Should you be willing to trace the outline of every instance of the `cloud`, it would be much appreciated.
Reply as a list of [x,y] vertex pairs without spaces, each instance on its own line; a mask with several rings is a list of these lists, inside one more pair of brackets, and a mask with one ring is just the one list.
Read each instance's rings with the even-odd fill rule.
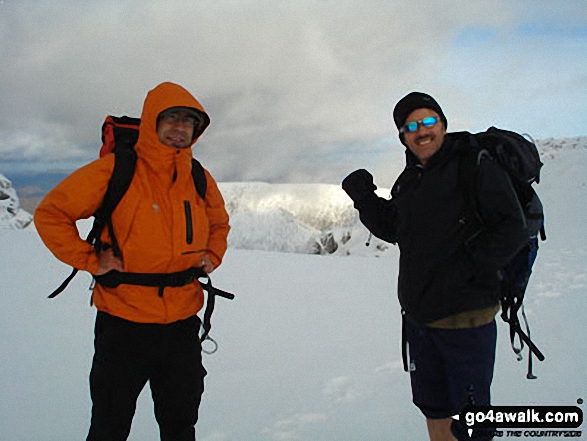
[[323,394],[334,403],[338,404],[343,403],[345,404],[354,402],[362,396],[356,389],[353,384],[353,380],[349,377],[345,376],[340,376],[333,379],[326,383]]
[[327,422],[330,418],[327,414],[319,413],[309,413],[305,414],[296,414],[288,418],[277,421],[273,426],[262,429],[261,434],[266,438],[282,441],[297,440],[307,439],[304,436],[313,426]]
[[[182,84],[196,95],[210,114],[213,123],[194,149],[218,180],[261,180],[279,182],[339,182],[345,173],[358,166],[385,170],[402,150],[389,116],[394,103],[406,92],[419,88],[441,96],[457,121],[479,123],[468,115],[487,116],[493,108],[487,96],[512,97],[511,91],[536,71],[525,69],[510,85],[501,78],[476,81],[476,77],[463,77],[458,70],[472,58],[468,46],[457,51],[452,43],[468,29],[484,28],[491,35],[507,35],[524,16],[508,1],[443,2],[384,0],[305,0],[277,3],[269,0],[127,1],[98,0],[93,2],[5,0],[0,7],[0,75],[3,81],[0,90],[0,155],[25,159],[29,161],[58,161],[68,155],[82,162],[95,156],[100,143],[99,128],[107,113],[139,115],[147,91],[166,79]],[[486,72],[474,73],[484,79],[502,71],[499,51],[490,51]],[[555,20],[559,20],[574,12],[573,23],[585,23],[565,1]],[[549,64],[544,80],[535,87],[545,87],[560,70]],[[524,51],[529,56],[542,50],[531,35]],[[472,82],[487,87],[478,101],[467,85]],[[475,48],[479,60],[491,42],[483,40]],[[540,97],[529,99],[526,107],[545,104]],[[486,112],[470,112],[469,106],[477,101]],[[536,21],[548,17],[538,2]],[[31,146],[17,144],[25,135],[31,138]],[[568,49],[570,54],[580,52],[581,47]],[[578,67],[576,78],[587,69]],[[578,42],[585,44],[579,32]]]
[[388,375],[388,374],[392,374],[396,372],[401,372],[403,369],[403,365],[401,361],[395,361],[393,362],[389,362],[384,365],[376,367],[375,372],[378,373],[382,373]]
[[230,438],[226,433],[222,432],[214,432],[202,438],[202,441],[230,441]]

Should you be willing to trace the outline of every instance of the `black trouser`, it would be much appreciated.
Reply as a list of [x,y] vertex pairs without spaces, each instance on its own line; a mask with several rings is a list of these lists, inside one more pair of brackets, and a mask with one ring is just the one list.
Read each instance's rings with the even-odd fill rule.
[[95,330],[95,352],[90,377],[91,398],[93,403],[91,425],[87,441],[125,441],[129,435],[138,397],[145,384],[149,381],[154,403],[155,416],[160,428],[161,441],[194,441],[199,406],[204,387],[205,370],[202,365],[201,346],[199,339],[200,320],[197,316],[166,325],[135,323],[98,311]]

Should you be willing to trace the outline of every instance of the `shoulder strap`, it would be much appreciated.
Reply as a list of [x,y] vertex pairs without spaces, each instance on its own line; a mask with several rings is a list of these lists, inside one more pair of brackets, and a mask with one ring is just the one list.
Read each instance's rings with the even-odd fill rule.
[[473,223],[477,228],[483,224],[483,220],[479,213],[477,198],[479,186],[478,177],[479,165],[483,157],[490,154],[486,150],[481,147],[473,135],[470,135],[468,145],[463,145],[459,153],[458,166],[458,185],[462,193],[465,204],[464,210],[461,221],[463,223]]
[[133,177],[137,158],[136,152],[132,149],[120,149],[114,151],[115,157],[115,163],[112,175],[109,181],[102,205],[95,214],[95,218],[94,223],[87,240],[91,244],[98,248],[100,247],[99,240],[104,227],[107,227],[111,238],[113,251],[115,255],[120,256],[120,250],[114,234],[111,218],[113,212],[125,194],[129,187]]
[[205,201],[206,197],[207,187],[207,182],[205,172],[203,167],[200,162],[196,159],[192,157],[192,168],[191,172],[195,187],[197,192],[201,198]]
[[[100,239],[103,229],[107,227],[111,238],[113,251],[115,255],[120,256],[120,250],[114,234],[111,219],[112,213],[128,189],[133,176],[136,163],[136,152],[132,149],[120,149],[115,151],[115,165],[101,206],[94,215],[94,221],[91,229],[87,236],[86,241],[100,251],[102,246]],[[47,297],[54,298],[64,290],[78,272],[78,268],[74,268],[70,274],[59,287]]]

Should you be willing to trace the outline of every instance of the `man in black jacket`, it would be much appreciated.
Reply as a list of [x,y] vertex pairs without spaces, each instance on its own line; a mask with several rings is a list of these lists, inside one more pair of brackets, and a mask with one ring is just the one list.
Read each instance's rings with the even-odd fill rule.
[[[365,170],[357,170],[344,179],[343,188],[352,199],[362,222],[375,236],[399,246],[400,256],[398,295],[404,318],[404,329],[409,349],[409,362],[413,400],[425,416],[431,441],[469,439],[463,427],[450,419],[472,401],[477,405],[489,405],[495,357],[496,337],[495,315],[499,309],[499,269],[512,258],[527,239],[525,220],[508,175],[498,164],[487,158],[481,160],[476,171],[476,211],[479,221],[468,208],[468,190],[459,185],[459,158],[470,146],[470,138],[462,133],[447,133],[447,120],[438,103],[429,95],[413,91],[398,102],[393,113],[401,141],[406,147],[406,167],[393,186],[391,200],[377,197],[372,175]],[[490,439],[490,434],[480,435],[479,439]]]

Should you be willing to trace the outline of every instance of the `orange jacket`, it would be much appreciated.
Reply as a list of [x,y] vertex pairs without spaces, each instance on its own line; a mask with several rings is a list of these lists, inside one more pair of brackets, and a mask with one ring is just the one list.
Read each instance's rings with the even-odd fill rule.
[[[206,201],[202,200],[196,192],[191,173],[192,150],[169,147],[161,143],[156,132],[157,115],[170,107],[183,106],[205,111],[198,101],[182,87],[171,83],[163,83],[148,93],[144,103],[138,142],[135,147],[138,158],[134,176],[129,188],[112,215],[115,236],[119,244],[125,272],[164,273],[181,271],[200,265],[203,254],[208,254],[215,266],[220,265],[227,247],[228,218],[223,199],[212,176],[206,170],[207,186]],[[42,240],[58,259],[76,268],[94,274],[98,268],[98,259],[93,248],[79,236],[75,221],[91,217],[101,204],[114,166],[114,154],[109,154],[74,172],[47,195],[35,211],[35,224]],[[196,314],[203,307],[204,297],[199,283],[195,281],[187,286],[166,288],[161,298],[157,288],[123,284],[110,289],[97,284],[93,294],[93,301],[97,309],[128,320],[143,323],[170,323]],[[194,240],[189,244],[186,237],[188,217],[186,207],[189,203]],[[109,244],[108,234],[104,231],[103,240]]]

